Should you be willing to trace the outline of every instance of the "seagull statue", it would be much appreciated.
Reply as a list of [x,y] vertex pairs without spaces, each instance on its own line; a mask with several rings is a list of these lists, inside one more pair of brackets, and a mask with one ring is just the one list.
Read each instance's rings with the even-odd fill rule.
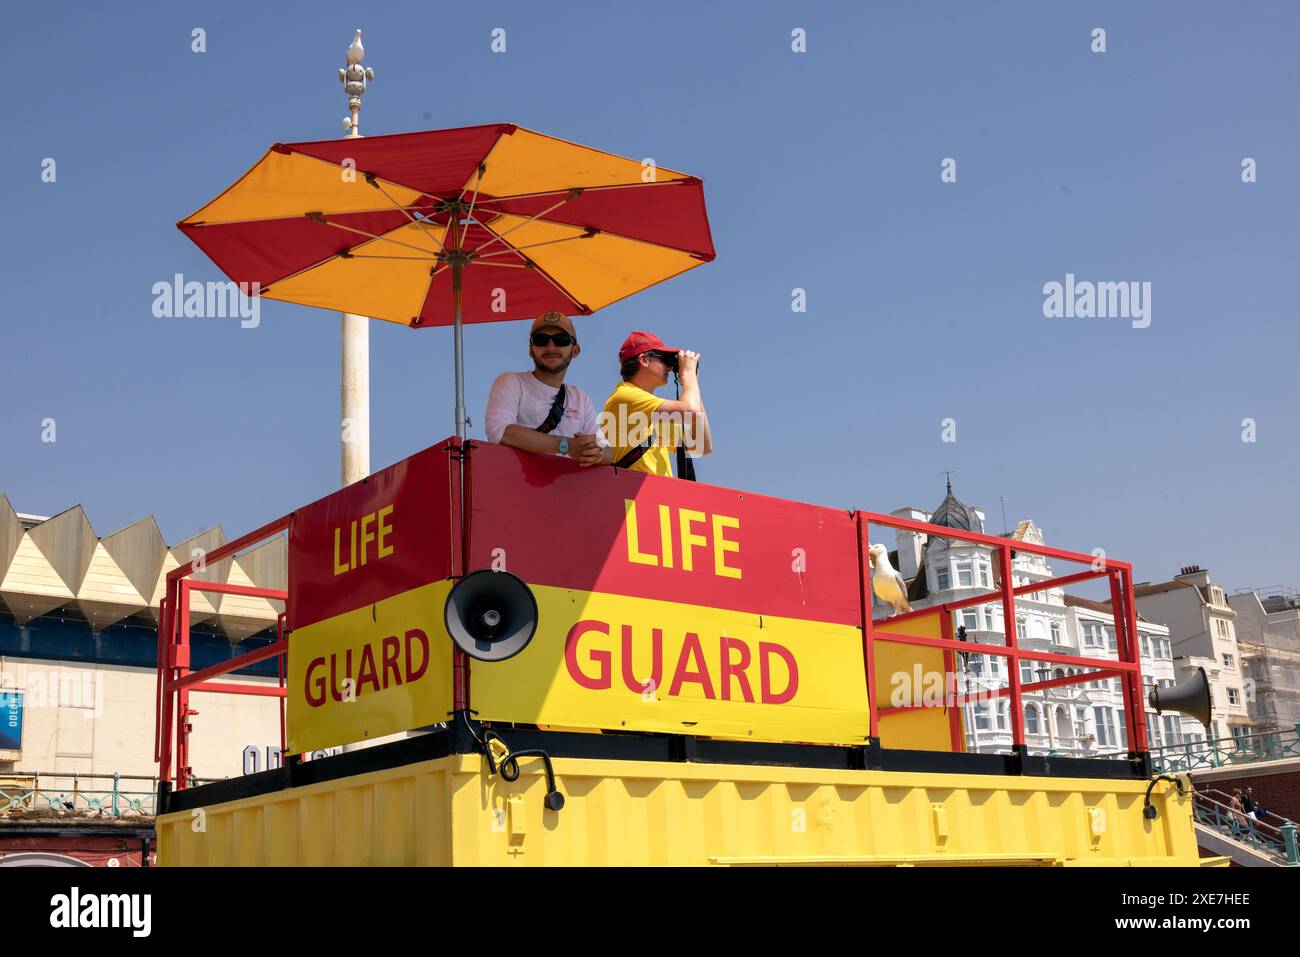
[[907,599],[907,585],[901,575],[890,564],[886,547],[881,544],[874,544],[867,550],[873,570],[872,580],[874,595],[893,609],[891,616],[911,612],[912,609]]

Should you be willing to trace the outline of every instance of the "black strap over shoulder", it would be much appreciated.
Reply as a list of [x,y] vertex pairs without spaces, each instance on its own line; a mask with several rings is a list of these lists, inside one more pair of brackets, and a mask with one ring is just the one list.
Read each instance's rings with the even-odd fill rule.
[[617,468],[628,468],[641,459],[652,446],[651,437],[647,437],[641,444],[632,448],[613,465]]
[[559,423],[564,413],[566,393],[566,387],[563,382],[559,388],[546,418],[535,430],[541,433],[549,435]]
[[684,444],[677,446],[676,453],[677,478],[690,481],[696,481],[696,476],[694,464],[692,459],[688,453]]

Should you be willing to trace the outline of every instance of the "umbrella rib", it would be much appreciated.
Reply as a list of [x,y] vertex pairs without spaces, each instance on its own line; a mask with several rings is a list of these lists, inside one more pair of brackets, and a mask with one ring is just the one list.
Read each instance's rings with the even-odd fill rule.
[[388,242],[426,254],[431,258],[436,258],[437,254],[435,251],[416,246],[411,244],[389,238],[384,235],[379,235],[327,220],[322,217],[319,221],[329,226],[362,235],[374,240]]
[[440,251],[445,251],[445,247],[427,228],[424,223],[414,217],[406,208],[402,206],[379,185],[377,178],[372,174],[367,173],[366,178],[368,183],[380,191],[391,204],[405,215],[410,222],[418,226],[438,247]]
[[525,219],[501,234],[493,231],[493,238],[475,248],[472,252],[477,253],[491,244],[502,240],[512,232],[533,221],[551,212],[580,195],[582,190],[572,190],[568,196],[544,210]]
[[[558,239],[534,243],[522,246],[514,246],[495,252],[475,256],[474,262],[480,262],[485,259],[517,252],[521,250],[587,238],[595,234],[588,230],[581,235],[565,237]],[[582,227],[572,227],[581,229]]]
[[[485,171],[485,165],[481,162],[477,168],[476,180],[473,194],[470,205],[465,217],[464,227],[462,230],[457,248],[463,249],[466,237],[473,215],[481,183],[482,176]],[[449,229],[451,225],[449,220]]]
[[[583,314],[589,313],[587,306],[580,302],[559,283],[543,268],[534,261],[519,254],[524,261],[524,268],[530,268],[540,275],[558,291]],[[476,257],[472,262],[483,265],[505,265],[484,262]],[[518,253],[516,248],[512,247],[509,251]],[[483,228],[491,232],[491,228],[485,225]]]
[[[616,184],[583,187],[581,191],[586,192],[604,191],[618,189],[678,185],[691,180],[672,180]],[[541,191],[532,193],[497,196],[482,200],[482,204],[522,199],[550,196],[572,191],[572,188],[567,187],[558,189]]]
[[559,291],[562,295],[577,307],[584,315],[588,312],[587,307],[581,303],[542,268],[534,263],[533,268],[537,272]]

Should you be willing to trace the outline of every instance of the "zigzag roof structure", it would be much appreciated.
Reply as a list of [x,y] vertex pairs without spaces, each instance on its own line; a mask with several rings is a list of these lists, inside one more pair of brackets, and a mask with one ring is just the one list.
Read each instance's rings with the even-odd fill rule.
[[[97,536],[80,504],[48,518],[20,515],[0,492],[0,613],[6,612],[20,625],[40,616],[63,612],[86,620],[93,632],[128,619],[156,621],[168,571],[226,543],[227,539],[219,525],[168,547],[153,516],[146,516],[106,536]],[[196,591],[191,593],[191,625],[225,635],[233,644],[274,626],[283,602],[228,594],[208,594]],[[192,577],[202,580],[284,590],[287,579],[287,541],[280,535],[233,557],[211,564]]]

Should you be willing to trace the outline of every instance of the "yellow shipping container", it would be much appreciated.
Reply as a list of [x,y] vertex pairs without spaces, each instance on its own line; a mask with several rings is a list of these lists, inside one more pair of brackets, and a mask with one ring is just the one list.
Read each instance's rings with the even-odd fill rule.
[[1157,782],[1150,795],[1159,817],[1143,816],[1147,781],[946,773],[911,773],[673,762],[557,758],[552,762],[565,805],[557,812],[544,807],[547,785],[541,761],[524,759],[518,780],[512,783],[492,774],[479,754],[456,754],[160,815],[157,820],[158,863],[165,866],[497,865],[1032,865],[1199,865],[1188,783],[1181,796],[1170,781]]

